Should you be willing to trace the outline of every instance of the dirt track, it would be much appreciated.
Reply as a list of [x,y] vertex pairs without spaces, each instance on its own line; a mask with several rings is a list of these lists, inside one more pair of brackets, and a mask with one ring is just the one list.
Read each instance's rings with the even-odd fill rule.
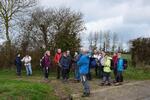
[[92,92],[90,97],[88,98],[81,98],[81,94],[75,94],[73,95],[74,99],[72,100],[150,100],[150,80],[148,81],[140,81],[128,83],[126,83],[120,86],[113,86],[99,89],[91,91]]

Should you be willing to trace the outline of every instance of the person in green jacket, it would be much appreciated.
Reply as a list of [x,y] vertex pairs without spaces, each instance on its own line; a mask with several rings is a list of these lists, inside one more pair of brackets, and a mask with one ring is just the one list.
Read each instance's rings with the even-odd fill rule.
[[111,73],[111,59],[113,58],[109,57],[110,56],[106,53],[105,57],[104,58],[104,62],[103,75],[103,79],[101,84],[102,86],[105,85],[109,85],[110,87],[111,83],[110,81],[111,79],[110,75]]

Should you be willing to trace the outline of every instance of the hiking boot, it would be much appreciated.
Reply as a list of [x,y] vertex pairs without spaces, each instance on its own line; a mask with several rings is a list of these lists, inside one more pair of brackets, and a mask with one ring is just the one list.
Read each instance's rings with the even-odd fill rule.
[[115,87],[116,86],[122,85],[119,83],[115,83]]
[[108,83],[105,85],[110,86],[111,86],[111,83]]
[[83,93],[82,97],[89,97],[90,95],[90,93]]
[[102,83],[98,85],[103,86],[104,86],[104,83]]

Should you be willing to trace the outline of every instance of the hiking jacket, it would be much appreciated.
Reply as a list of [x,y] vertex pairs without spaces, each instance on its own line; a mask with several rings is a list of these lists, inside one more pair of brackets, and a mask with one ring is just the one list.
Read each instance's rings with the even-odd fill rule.
[[82,74],[88,74],[89,68],[89,64],[90,60],[89,56],[85,55],[82,55],[78,62],[77,63],[78,67],[79,65],[79,73]]
[[108,56],[105,56],[104,61],[104,72],[108,72],[107,73],[111,72],[111,60],[112,58]]
[[62,53],[56,53],[55,58],[54,56],[54,61],[57,65],[58,64],[62,55]]
[[69,69],[70,61],[70,59],[68,57],[62,56],[60,60],[60,63],[63,69]]
[[124,62],[122,58],[119,58],[117,64],[117,71],[123,71],[124,69],[124,65],[123,67]]

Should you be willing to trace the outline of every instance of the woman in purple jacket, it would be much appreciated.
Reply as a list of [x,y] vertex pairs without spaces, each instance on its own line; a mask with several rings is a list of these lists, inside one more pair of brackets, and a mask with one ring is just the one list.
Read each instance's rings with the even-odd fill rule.
[[44,77],[47,82],[48,79],[49,71],[50,65],[51,67],[50,55],[50,51],[46,51],[44,56],[42,60],[43,65]]

